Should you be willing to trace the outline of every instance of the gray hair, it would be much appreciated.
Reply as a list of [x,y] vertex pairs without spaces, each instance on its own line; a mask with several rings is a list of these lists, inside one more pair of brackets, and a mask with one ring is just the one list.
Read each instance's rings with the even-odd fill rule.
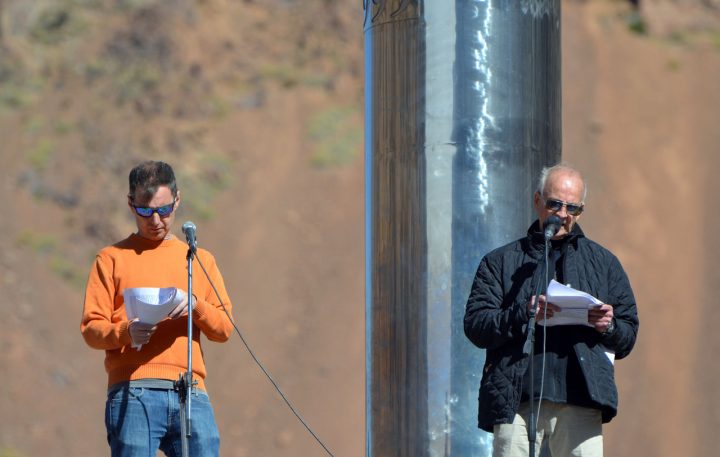
[[544,192],[547,180],[549,176],[556,172],[565,171],[578,176],[583,183],[583,189],[582,202],[577,203],[584,203],[587,195],[587,185],[581,173],[570,165],[564,163],[560,163],[550,167],[544,167],[541,172],[538,180],[537,191],[541,196],[544,196]]

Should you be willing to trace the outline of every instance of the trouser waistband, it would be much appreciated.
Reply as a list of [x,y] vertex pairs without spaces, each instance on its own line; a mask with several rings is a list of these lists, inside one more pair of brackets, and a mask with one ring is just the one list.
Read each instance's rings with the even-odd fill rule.
[[[119,382],[108,387],[108,393],[110,393],[127,388],[142,388],[168,390],[177,390],[176,382],[171,380],[150,378],[148,379],[142,379]],[[198,387],[193,387],[194,391]]]

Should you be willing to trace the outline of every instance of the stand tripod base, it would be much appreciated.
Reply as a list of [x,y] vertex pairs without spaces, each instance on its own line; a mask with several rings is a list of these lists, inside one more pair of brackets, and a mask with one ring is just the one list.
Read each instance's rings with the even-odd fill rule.
[[181,448],[183,457],[189,457],[189,446],[188,441],[191,436],[191,398],[192,390],[198,383],[192,379],[192,373],[186,371],[175,383],[175,389],[178,393],[180,406],[181,434]]

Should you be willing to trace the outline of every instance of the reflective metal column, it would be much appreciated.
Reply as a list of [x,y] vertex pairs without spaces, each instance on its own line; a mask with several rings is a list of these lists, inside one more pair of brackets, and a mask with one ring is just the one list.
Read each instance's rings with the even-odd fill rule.
[[366,134],[366,213],[367,455],[373,457],[474,456],[490,455],[491,437],[476,428],[477,396],[484,354],[466,340],[461,326],[465,303],[477,265],[484,253],[522,235],[533,219],[532,194],[539,168],[560,159],[560,0],[386,0],[365,0]]

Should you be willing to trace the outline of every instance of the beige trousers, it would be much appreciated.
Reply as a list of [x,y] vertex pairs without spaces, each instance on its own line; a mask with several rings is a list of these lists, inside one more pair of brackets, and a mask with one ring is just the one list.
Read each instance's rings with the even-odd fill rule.
[[[599,410],[557,403],[542,401],[538,416],[537,403],[535,405],[538,421],[535,448],[535,456],[539,455],[543,441],[547,440],[552,457],[602,457],[603,453],[602,420]],[[521,406],[512,424],[498,424],[494,428],[493,457],[529,457],[529,447],[527,431],[527,420],[529,416],[529,403],[525,402]]]

